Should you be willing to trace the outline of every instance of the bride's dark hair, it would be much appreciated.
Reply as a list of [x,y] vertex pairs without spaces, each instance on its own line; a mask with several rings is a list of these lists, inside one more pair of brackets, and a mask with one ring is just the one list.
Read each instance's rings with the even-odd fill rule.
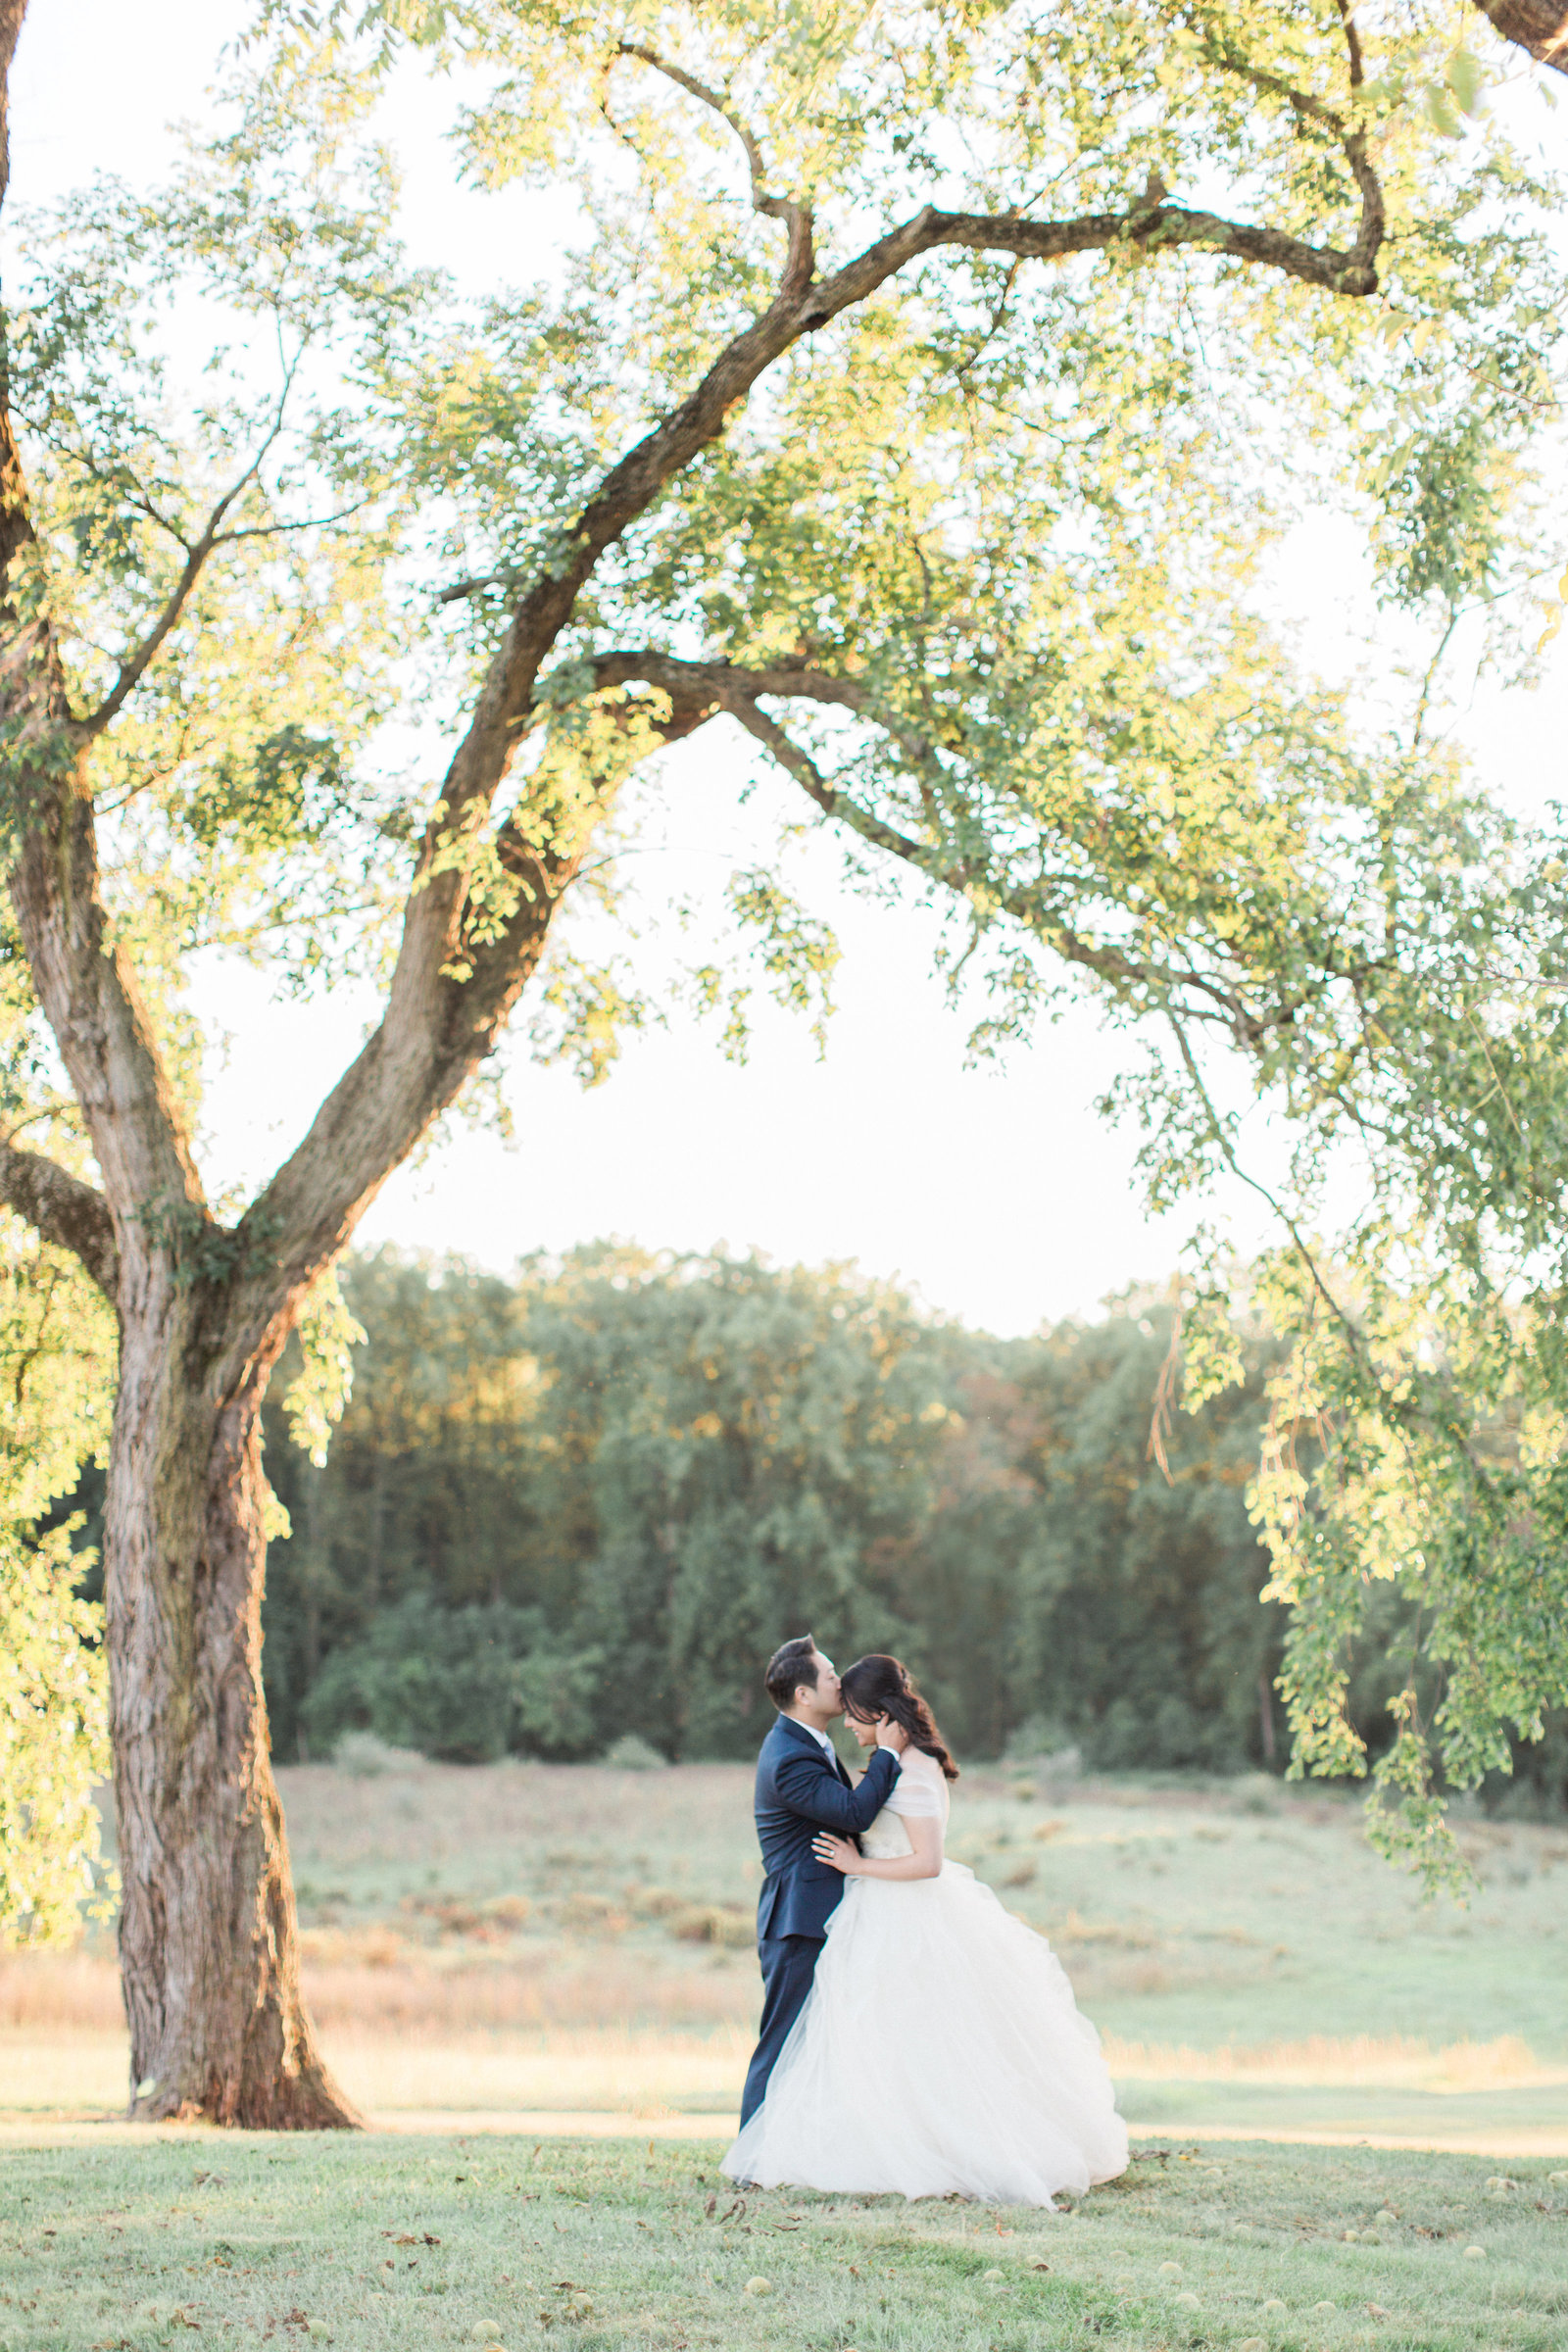
[[958,1769],[939,1733],[930,1708],[901,1662],[888,1654],[872,1653],[855,1662],[841,1677],[841,1693],[848,1713],[863,1722],[884,1715],[909,1733],[910,1743],[936,1761],[949,1781],[958,1778]]

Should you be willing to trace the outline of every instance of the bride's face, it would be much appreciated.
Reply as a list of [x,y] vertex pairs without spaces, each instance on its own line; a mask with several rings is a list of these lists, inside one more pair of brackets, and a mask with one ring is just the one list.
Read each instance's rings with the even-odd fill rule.
[[846,1724],[861,1749],[869,1749],[875,1745],[877,1733],[875,1721],[863,1721],[846,1710]]

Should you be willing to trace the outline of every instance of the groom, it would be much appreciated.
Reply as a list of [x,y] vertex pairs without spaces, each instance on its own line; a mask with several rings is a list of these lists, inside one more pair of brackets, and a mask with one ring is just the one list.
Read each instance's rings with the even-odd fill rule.
[[906,1734],[885,1722],[878,1728],[877,1748],[858,1788],[853,1786],[831,1743],[826,1726],[844,1711],[838,1676],[809,1635],[786,1642],[768,1662],[764,1685],[779,1713],[760,1751],[754,1807],[765,1873],[758,1914],[758,1945],[765,1995],[760,2036],[747,2078],[740,2115],[743,2127],[764,2098],[771,2071],[811,1985],[831,1914],[843,1895],[845,1876],[815,1859],[811,1839],[824,1829],[855,1838],[880,1812],[896,1780]]

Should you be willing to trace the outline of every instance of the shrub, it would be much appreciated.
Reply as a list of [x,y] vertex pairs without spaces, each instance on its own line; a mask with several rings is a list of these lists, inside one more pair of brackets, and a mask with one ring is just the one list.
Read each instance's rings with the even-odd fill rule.
[[682,1941],[704,1942],[728,1947],[748,1946],[756,1939],[755,1922],[751,1915],[715,1906],[694,1906],[672,1916],[669,1922],[669,1933]]
[[640,1918],[667,1919],[690,1908],[689,1897],[671,1889],[654,1886],[642,1888],[628,1888],[628,1897]]
[[607,1898],[590,1892],[576,1891],[564,1898],[559,1907],[559,1923],[564,1931],[570,1934],[614,1938],[625,1932],[630,1923],[627,1915]]
[[418,1750],[389,1744],[369,1731],[348,1731],[340,1737],[332,1752],[332,1764],[354,1777],[368,1779],[395,1771],[407,1771],[421,1765],[425,1760]]
[[592,1730],[589,1703],[599,1673],[597,1653],[569,1654],[550,1638],[542,1610],[497,1602],[447,1608],[425,1593],[414,1593],[374,1619],[364,1636],[329,1655],[301,1711],[311,1745],[337,1751],[345,1734],[369,1733],[378,1741],[455,1762],[495,1761],[516,1746],[538,1747],[548,1753],[582,1753]]
[[668,1759],[638,1735],[633,1733],[621,1736],[606,1750],[601,1760],[604,1765],[622,1770],[643,1770],[667,1767]]

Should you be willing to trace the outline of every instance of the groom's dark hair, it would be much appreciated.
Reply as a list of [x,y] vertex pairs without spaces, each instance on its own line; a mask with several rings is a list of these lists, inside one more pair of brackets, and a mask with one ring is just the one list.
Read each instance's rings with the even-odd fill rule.
[[815,1648],[814,1636],[809,1634],[788,1641],[778,1648],[768,1662],[764,1678],[767,1694],[781,1711],[792,1703],[795,1690],[802,1686],[816,1689],[817,1669],[812,1661]]

